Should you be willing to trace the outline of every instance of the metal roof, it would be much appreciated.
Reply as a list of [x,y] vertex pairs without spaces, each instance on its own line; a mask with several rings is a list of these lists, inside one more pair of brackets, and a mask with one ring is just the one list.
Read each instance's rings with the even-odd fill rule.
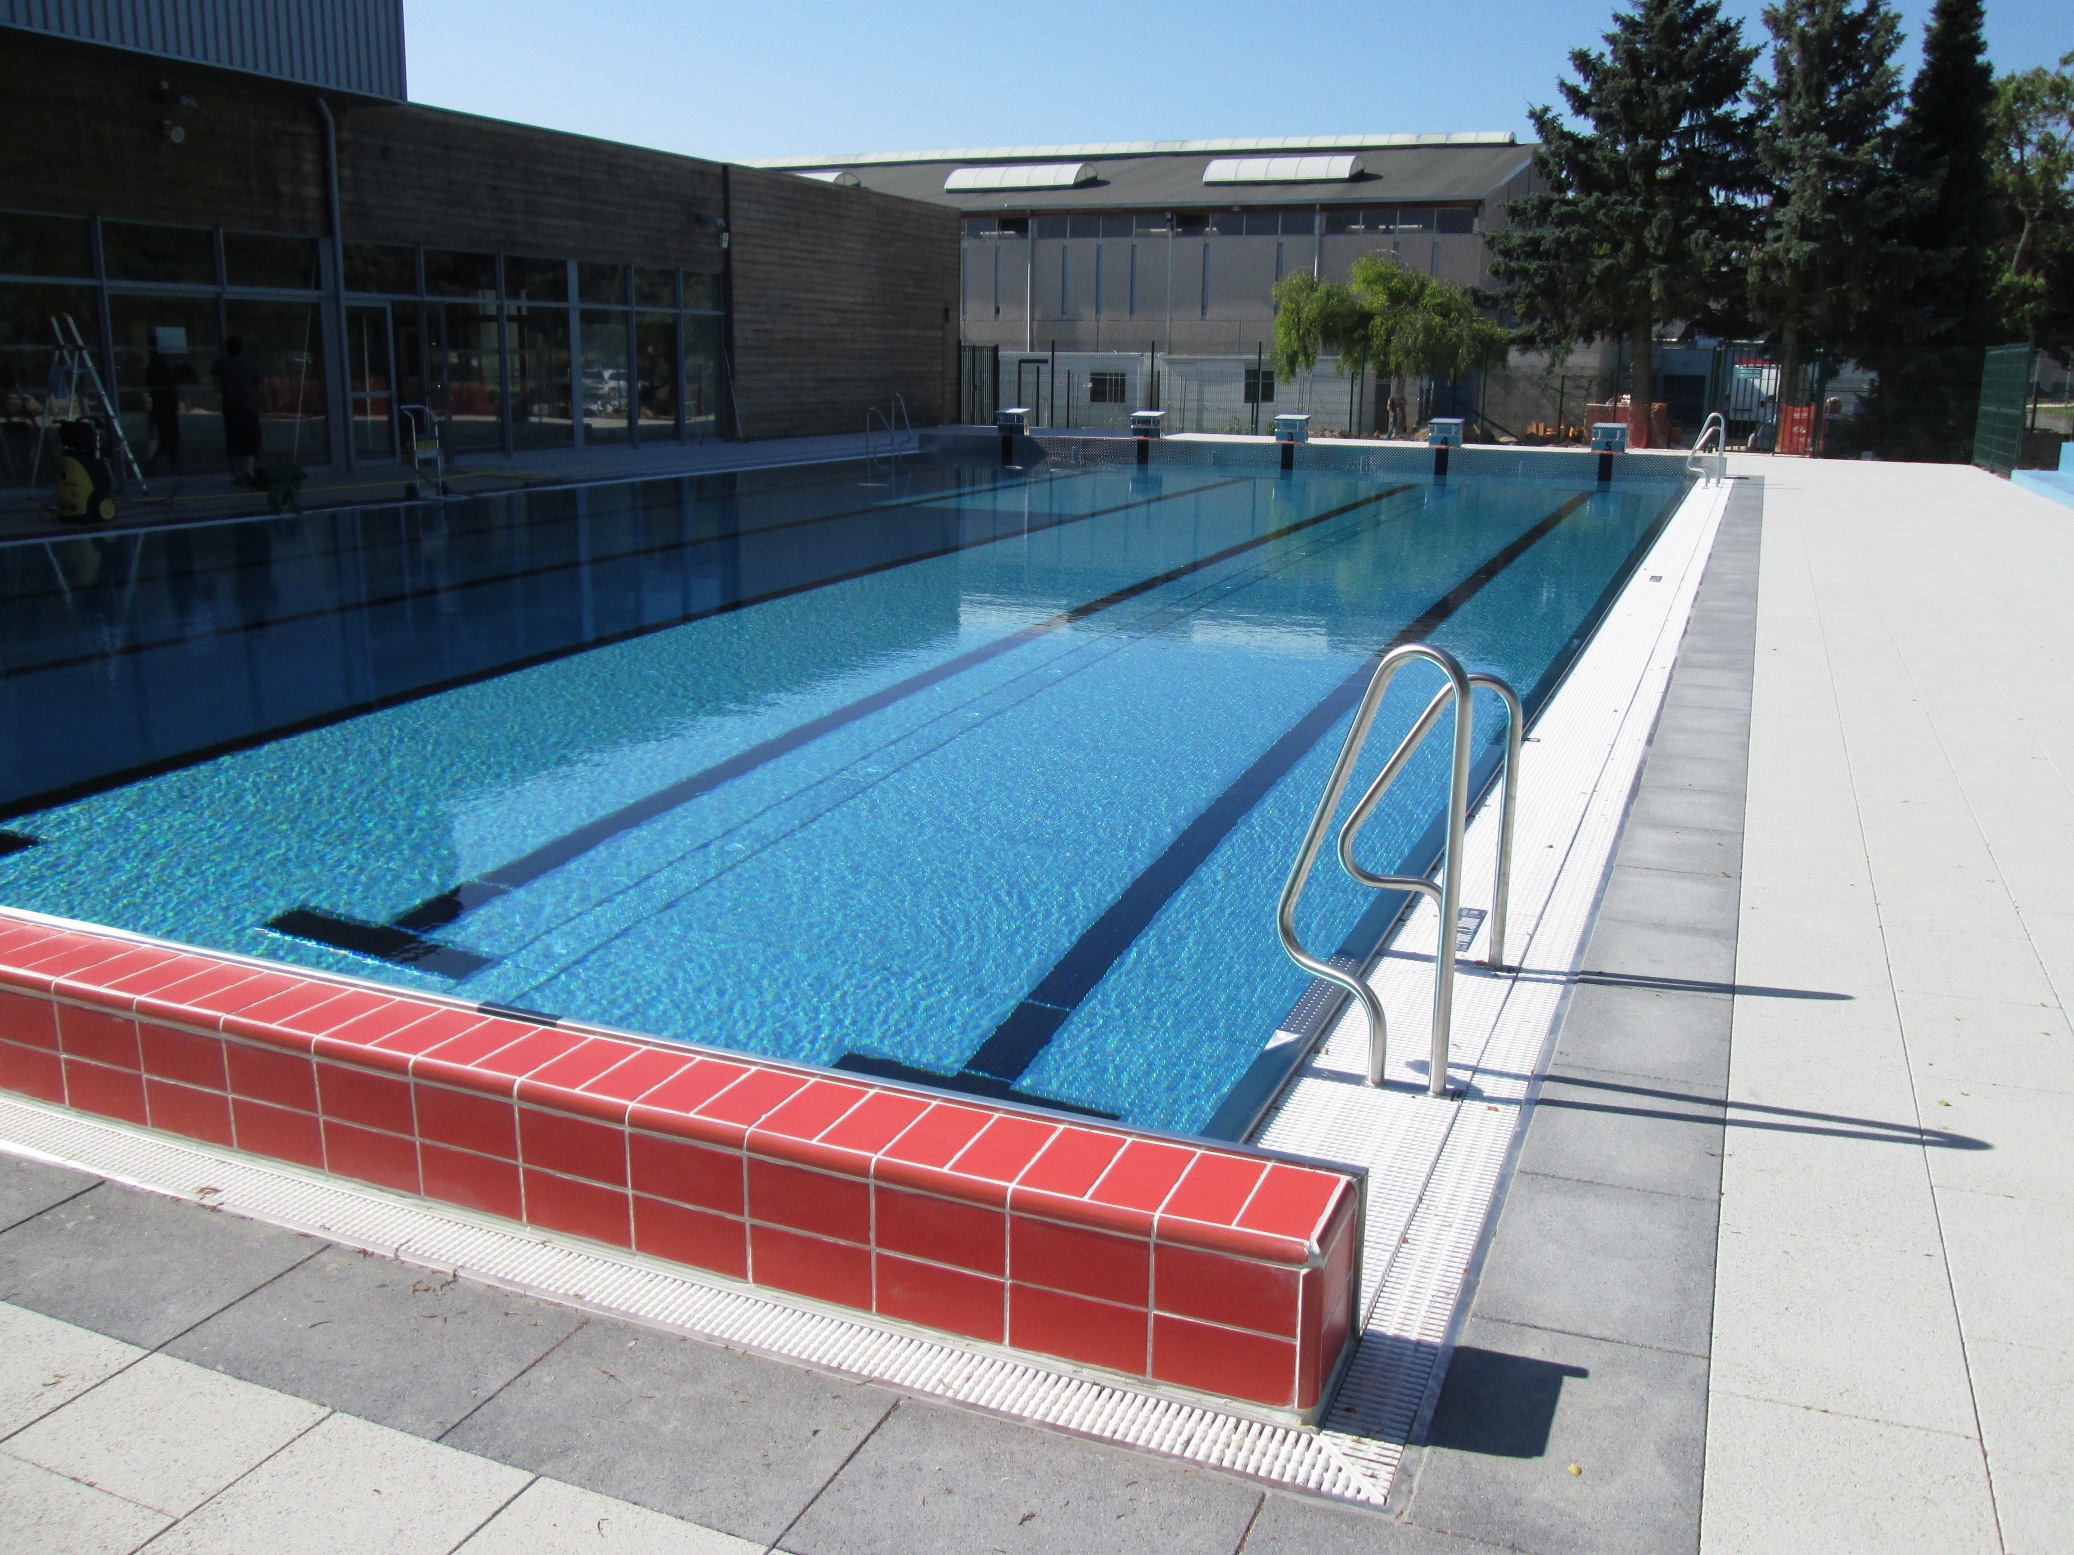
[[1318,151],[1419,146],[1508,146],[1516,143],[1513,132],[1448,132],[1150,141],[932,150],[908,152],[843,154],[805,158],[777,158],[752,160],[745,165],[783,170],[820,167],[936,162],[973,162],[1097,156],[1129,156],[1166,154]]

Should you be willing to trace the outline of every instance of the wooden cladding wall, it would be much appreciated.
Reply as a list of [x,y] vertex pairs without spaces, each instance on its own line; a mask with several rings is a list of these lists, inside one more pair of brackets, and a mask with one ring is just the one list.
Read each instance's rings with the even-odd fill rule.
[[886,408],[897,391],[916,426],[949,421],[956,396],[960,222],[956,210],[822,183],[785,173],[735,167],[731,169],[736,396],[744,437],[861,431],[868,406]]

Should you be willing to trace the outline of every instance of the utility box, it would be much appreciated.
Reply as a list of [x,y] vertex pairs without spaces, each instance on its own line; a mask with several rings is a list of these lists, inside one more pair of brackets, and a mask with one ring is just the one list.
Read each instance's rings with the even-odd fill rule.
[[1026,434],[1029,427],[1030,409],[1022,407],[998,409],[996,421],[998,429],[1006,434]]
[[1436,418],[1429,421],[1429,446],[1440,447],[1454,447],[1463,445],[1464,418]]
[[1274,416],[1274,438],[1279,443],[1303,443],[1308,441],[1308,427],[1310,415],[1301,413],[1287,413]]
[[1591,448],[1595,451],[1604,453],[1625,452],[1628,446],[1629,426],[1626,421],[1602,421],[1591,424]]
[[1131,414],[1131,431],[1134,436],[1144,438],[1156,438],[1163,435],[1164,410],[1139,410]]

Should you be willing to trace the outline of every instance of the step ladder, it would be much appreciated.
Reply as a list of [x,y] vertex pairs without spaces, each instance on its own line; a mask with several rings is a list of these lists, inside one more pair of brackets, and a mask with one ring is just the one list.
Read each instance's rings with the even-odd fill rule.
[[[1522,707],[1514,691],[1497,676],[1469,673],[1450,652],[1426,642],[1396,646],[1383,655],[1361,701],[1277,904],[1277,932],[1282,946],[1297,966],[1352,995],[1364,1014],[1368,1032],[1367,1082],[1383,1086],[1387,1059],[1387,1018],[1361,967],[1341,957],[1325,960],[1304,949],[1296,930],[1294,913],[1387,689],[1400,669],[1418,659],[1437,665],[1447,679],[1356,804],[1337,836],[1337,857],[1350,876],[1371,889],[1411,892],[1432,901],[1439,913],[1428,1094],[1447,1096],[1453,988],[1458,950],[1462,861],[1467,827],[1471,776],[1474,692],[1480,688],[1500,697],[1506,713],[1499,845],[1486,965],[1503,970],[1523,721]],[[1444,850],[1438,882],[1421,876],[1379,875],[1365,869],[1354,859],[1354,841],[1386,793],[1450,705],[1455,709]]]
[[[50,316],[55,350],[31,474],[32,486],[41,470],[45,447],[56,440],[60,423],[81,418],[93,424],[101,435],[100,446],[116,491],[124,490],[128,479],[134,479],[140,492],[149,492],[141,468],[122,429],[120,418],[76,323],[70,313]],[[61,447],[55,454],[54,469],[62,468],[63,454]]]

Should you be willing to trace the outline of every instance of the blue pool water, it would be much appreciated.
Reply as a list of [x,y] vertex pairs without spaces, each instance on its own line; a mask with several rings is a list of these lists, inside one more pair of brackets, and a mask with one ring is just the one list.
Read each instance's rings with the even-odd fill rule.
[[[213,946],[698,1042],[1068,1104],[1176,1130],[1204,1127],[1307,984],[1273,939],[1272,903],[1374,655],[1393,641],[1425,636],[1542,701],[1680,486],[1637,478],[1606,488],[1544,480],[1048,462],[1016,473],[943,459],[888,474],[857,465],[653,481],[0,547],[0,816],[22,844],[0,857],[0,901]],[[1417,855],[1439,806],[1443,741],[1433,741],[1366,836],[1378,863]],[[1375,934],[1374,904],[1327,867],[1302,904],[1306,940],[1329,949]],[[1370,772],[1436,684],[1407,671],[1385,705]]]

